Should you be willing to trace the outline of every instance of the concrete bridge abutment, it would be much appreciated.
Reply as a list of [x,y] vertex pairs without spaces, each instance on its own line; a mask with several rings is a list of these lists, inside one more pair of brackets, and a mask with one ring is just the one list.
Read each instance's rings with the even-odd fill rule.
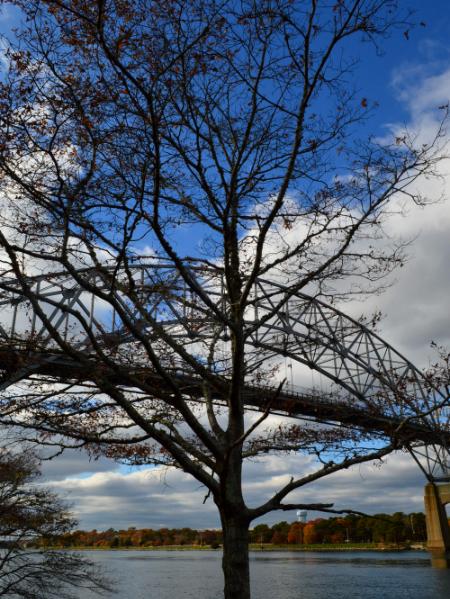
[[450,502],[450,483],[440,484],[430,483],[425,486],[425,492],[424,496],[427,534],[427,548],[431,554],[431,558],[432,566],[436,568],[450,568],[450,529],[447,518],[445,505]]

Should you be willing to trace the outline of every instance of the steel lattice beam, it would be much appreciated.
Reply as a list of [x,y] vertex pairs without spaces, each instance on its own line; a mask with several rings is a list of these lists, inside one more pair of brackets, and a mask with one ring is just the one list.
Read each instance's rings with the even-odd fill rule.
[[[435,388],[413,364],[366,326],[321,301],[273,280],[258,279],[251,290],[246,318],[246,334],[249,347],[256,348],[268,360],[285,356],[321,373],[333,382],[341,391],[339,399],[320,401],[316,394],[285,392],[278,400],[277,409],[292,416],[306,414],[324,420],[330,420],[369,430],[401,430],[413,444],[412,451],[418,456],[425,455],[427,476],[433,480],[450,480],[449,459],[450,411],[448,393],[444,390]],[[62,373],[61,358],[55,350],[54,336],[48,333],[49,324],[66,341],[89,351],[90,343],[83,327],[90,328],[101,342],[125,345],[133,341],[121,321],[101,297],[112,293],[130,319],[151,335],[156,324],[192,348],[218,334],[225,346],[228,335],[226,328],[215,316],[214,309],[224,310],[225,287],[220,270],[190,265],[192,280],[206,290],[211,306],[201,302],[172,266],[153,259],[140,259],[131,268],[134,293],[138,293],[143,307],[139,313],[129,298],[130,276],[107,268],[102,272],[88,268],[77,272],[78,282],[65,272],[27,278],[28,292],[15,281],[0,280],[0,342],[5,350],[0,352],[0,366],[6,373],[3,388],[36,372],[55,371],[57,363]],[[20,367],[12,363],[21,352],[27,352],[27,363]],[[247,404],[258,407],[255,392],[247,392]],[[45,325],[35,311],[37,305],[49,321]],[[75,367],[65,360],[66,375]],[[37,304],[33,307],[26,295],[36,298]],[[30,338],[35,358],[30,360]]]

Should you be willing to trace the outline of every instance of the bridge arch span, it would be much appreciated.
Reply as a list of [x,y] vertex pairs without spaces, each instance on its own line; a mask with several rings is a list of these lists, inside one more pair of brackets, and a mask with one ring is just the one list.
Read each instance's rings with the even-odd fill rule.
[[[414,365],[368,327],[346,315],[338,309],[300,291],[295,292],[280,282],[260,278],[255,281],[249,296],[249,307],[246,319],[248,345],[271,359],[286,356],[324,375],[335,385],[334,392],[341,396],[343,405],[400,423],[416,423],[423,430],[428,430],[434,442],[411,444],[411,451],[430,480],[450,480],[449,439],[450,408],[448,396],[444,390],[434,388]],[[200,339],[206,343],[217,330],[217,314],[224,311],[225,286],[220,270],[194,264],[190,266],[191,278],[207,290],[212,306],[198,301],[173,267],[155,259],[143,258],[134,262],[130,272],[120,278],[112,265],[102,272],[92,268],[80,269],[74,276],[68,273],[54,273],[27,278],[27,291],[15,281],[0,281],[0,308],[3,314],[0,324],[0,344],[7,348],[19,344],[28,334],[41,354],[36,364],[30,363],[7,374],[2,384],[3,388],[22,378],[27,378],[41,366],[43,352],[47,353],[47,364],[56,359],[58,354],[52,353],[53,341],[37,312],[41,309],[52,327],[77,347],[89,347],[89,341],[78,324],[82,319],[92,327],[98,339],[117,338],[119,346],[130,341],[122,322],[117,323],[117,317],[107,306],[108,294],[113,293],[117,301],[142,330],[151,334],[153,322],[174,334],[193,349]],[[127,301],[127,287],[132,279],[135,293],[140,293],[147,312],[138,314]],[[30,296],[35,299],[34,305],[28,301]]]

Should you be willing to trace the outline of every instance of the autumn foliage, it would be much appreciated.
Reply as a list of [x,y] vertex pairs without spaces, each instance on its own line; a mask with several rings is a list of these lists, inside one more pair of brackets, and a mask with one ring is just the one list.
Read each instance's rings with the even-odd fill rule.
[[[399,512],[392,515],[380,514],[374,517],[367,517],[351,515],[346,517],[328,518],[317,518],[306,523],[296,522],[290,523],[283,521],[270,526],[266,524],[259,524],[250,531],[250,542],[256,545],[300,545],[329,544],[338,545],[349,542],[356,543],[371,543],[386,544],[424,541],[426,537],[425,518],[423,513],[406,514]],[[182,528],[141,529],[131,528],[118,530],[111,528],[105,531],[92,530],[88,531],[79,530],[68,532],[56,537],[41,538],[39,543],[43,545],[51,545],[64,548],[77,547],[86,547],[100,549],[161,548],[172,546],[207,548],[219,548],[223,541],[221,529],[198,530],[186,527]]]

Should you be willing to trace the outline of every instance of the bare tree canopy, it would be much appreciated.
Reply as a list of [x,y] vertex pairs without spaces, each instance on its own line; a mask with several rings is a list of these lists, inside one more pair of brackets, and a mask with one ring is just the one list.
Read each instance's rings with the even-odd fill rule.
[[[373,107],[353,89],[354,48],[366,41],[375,46],[410,18],[391,0],[225,0],[221,2],[196,0],[15,0],[26,18],[7,52],[9,67],[0,82],[0,285],[3,314],[0,365],[4,373],[1,421],[21,426],[42,443],[79,446],[133,463],[166,463],[185,470],[203,484],[219,509],[224,535],[225,599],[249,598],[248,527],[252,520],[272,510],[302,508],[333,510],[329,498],[310,505],[288,500],[290,493],[326,475],[364,461],[378,459],[395,449],[431,434],[420,418],[448,400],[404,359],[366,328],[323,303],[381,290],[389,273],[404,260],[402,245],[383,241],[383,223],[395,197],[419,204],[428,201],[415,192],[414,181],[432,173],[441,155],[442,128],[427,145],[417,144],[407,131],[388,143],[357,135]],[[295,413],[296,396],[278,371],[285,356],[322,372],[349,397],[349,426],[361,407],[373,415],[372,429],[273,419],[273,413]],[[248,506],[243,495],[243,460],[286,450],[318,456],[318,470],[295,476],[261,506]],[[355,358],[347,377],[342,366],[329,368],[337,353],[344,366],[350,353],[361,351],[367,341],[366,366]],[[320,398],[316,389],[302,399],[314,416],[319,405],[331,406],[333,389]],[[391,426],[379,424],[388,412]],[[421,403],[416,403],[415,390],[421,389]],[[246,404],[260,411],[247,413]]]

